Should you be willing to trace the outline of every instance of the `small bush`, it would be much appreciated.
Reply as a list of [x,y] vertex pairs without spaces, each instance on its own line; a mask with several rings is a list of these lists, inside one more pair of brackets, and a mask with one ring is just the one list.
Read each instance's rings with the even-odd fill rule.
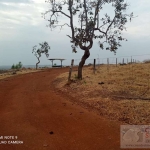
[[11,69],[15,69],[15,65],[13,64],[11,68]]
[[142,62],[146,63],[150,63],[150,59],[147,59]]
[[23,65],[22,64],[20,61],[19,63],[15,65],[13,64],[11,68],[12,69],[21,69]]
[[92,64],[93,63],[89,63],[88,66],[91,66]]

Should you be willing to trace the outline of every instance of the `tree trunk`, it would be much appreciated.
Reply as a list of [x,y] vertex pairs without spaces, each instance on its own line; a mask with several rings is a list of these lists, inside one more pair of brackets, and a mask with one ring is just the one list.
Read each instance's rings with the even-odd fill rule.
[[36,71],[38,67],[39,62],[40,64],[40,59],[38,57],[38,62],[36,64]]
[[78,79],[82,79],[82,69],[84,65],[86,60],[90,55],[89,49],[86,49],[83,56],[82,57],[82,58],[79,64],[78,71]]

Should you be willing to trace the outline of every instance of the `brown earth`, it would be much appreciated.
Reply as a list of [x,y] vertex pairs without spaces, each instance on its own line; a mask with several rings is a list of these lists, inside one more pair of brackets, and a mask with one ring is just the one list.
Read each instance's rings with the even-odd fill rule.
[[134,65],[119,66],[109,65],[109,72],[107,69],[107,65],[96,66],[95,75],[93,72],[93,67],[91,66],[83,68],[83,79],[78,81],[77,76],[77,69],[73,67],[72,75],[71,77],[71,81],[67,83],[68,72],[60,74],[54,81],[54,86],[58,89],[64,93],[66,93],[72,97],[74,97],[76,102],[80,103],[80,105],[85,106],[94,110],[100,115],[112,120],[122,121],[128,124],[133,125],[150,125],[150,85],[149,78],[150,80],[150,64],[132,64]]
[[[0,80],[0,138],[3,136],[17,136],[18,140],[23,142],[23,144],[0,144],[0,150],[67,150],[116,150],[120,149],[120,128],[121,122],[116,122],[106,119],[87,109],[86,109],[75,103],[75,100],[72,101],[66,94],[60,93],[53,88],[52,83],[56,76],[63,72],[68,71],[68,68],[61,69],[49,69],[38,72],[15,76],[8,78]],[[8,142],[10,140],[4,140]],[[0,139],[1,143],[2,139]]]

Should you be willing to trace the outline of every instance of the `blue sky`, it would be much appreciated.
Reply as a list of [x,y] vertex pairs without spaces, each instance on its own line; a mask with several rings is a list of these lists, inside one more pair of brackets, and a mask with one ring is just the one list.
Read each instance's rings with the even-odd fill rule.
[[[20,61],[25,65],[34,65],[37,61],[35,57],[32,53],[32,47],[37,44],[41,42],[47,41],[51,47],[50,54],[49,58],[61,58],[68,59],[63,63],[70,64],[70,59],[76,59],[76,63],[78,63],[84,53],[79,48],[77,53],[72,53],[70,41],[66,34],[70,33],[70,28],[63,28],[60,32],[59,28],[52,31],[46,25],[49,23],[41,17],[41,13],[46,11],[48,8],[48,4],[43,0],[0,0],[0,66],[5,65],[11,65]],[[122,43],[122,47],[119,48],[116,55],[110,51],[102,50],[99,47],[96,40],[92,49],[90,50],[91,54],[89,60],[86,62],[92,62],[92,59],[99,57],[101,58],[114,57],[126,56],[146,54],[150,54],[150,16],[150,0],[130,0],[126,1],[131,5],[127,11],[127,13],[134,12],[134,15],[139,17],[133,18],[132,22],[128,22],[126,26],[128,30],[122,34],[129,40]],[[46,65],[51,64],[49,60],[43,55],[41,59],[41,65]],[[144,56],[137,56],[136,59],[142,60],[150,57],[150,55]],[[109,13],[109,8],[105,11]],[[62,22],[65,18],[62,18]]]

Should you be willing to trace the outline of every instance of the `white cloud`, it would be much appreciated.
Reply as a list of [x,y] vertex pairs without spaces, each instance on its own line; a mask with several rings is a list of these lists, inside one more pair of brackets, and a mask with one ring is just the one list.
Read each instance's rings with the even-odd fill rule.
[[[34,45],[46,40],[50,43],[51,49],[51,57],[61,57],[59,56],[66,57],[74,57],[80,59],[83,52],[84,51],[78,50],[78,54],[72,54],[70,45],[69,40],[65,35],[70,33],[70,29],[64,27],[62,31],[58,29],[51,32],[50,29],[45,27],[49,23],[41,17],[41,13],[47,11],[49,4],[45,3],[45,0],[0,0],[0,24],[1,24],[0,28],[1,32],[0,37],[0,43],[6,43],[7,45],[3,44],[3,52],[6,56],[10,50],[14,51],[14,55],[16,56],[16,53],[23,51],[22,53],[26,53],[27,48],[29,54],[25,54],[30,57],[30,49]],[[129,37],[131,40],[125,44],[123,44],[124,46],[120,51],[120,56],[122,52],[126,55],[126,48],[133,47],[137,41],[138,45],[135,52],[133,48],[132,54],[136,54],[138,50],[140,52],[140,47],[143,46],[141,41],[144,41],[144,38],[147,37],[147,41],[144,44],[145,50],[148,49],[149,45],[150,35],[150,9],[149,11],[150,4],[150,0],[131,0],[129,8],[126,13],[134,12],[134,15],[139,17],[133,19],[131,23],[129,21],[127,24],[127,32],[125,32],[125,36]],[[91,57],[97,56],[97,52],[99,52],[99,48],[96,43],[91,50]],[[104,57],[108,56],[108,52],[111,56],[113,54],[109,52],[100,51],[100,57]],[[63,24],[68,20],[62,15],[61,20]],[[0,60],[3,60],[2,64],[5,63],[5,59],[1,59],[1,54],[0,56]],[[31,57],[30,62],[33,62]],[[141,53],[148,53],[143,51]],[[10,41],[8,45],[7,42],[7,41]],[[136,41],[133,43],[130,41]],[[47,15],[47,20],[49,17]],[[16,43],[16,46],[13,44]],[[127,52],[129,53],[129,49]]]
[[[138,1],[138,5],[141,5],[137,11],[137,7],[134,9],[133,10],[135,18],[133,18],[131,22],[128,22],[127,27],[127,34],[128,34],[134,37],[135,38],[139,38],[148,37],[150,34],[150,11],[145,10],[144,8],[146,8],[149,3],[149,7],[150,5],[150,1],[148,2],[149,1],[145,1],[143,0],[143,4],[142,1],[140,1],[142,0]],[[141,7],[142,6],[144,7]]]
[[35,3],[45,3],[45,0],[31,0]]
[[30,25],[34,25],[32,26],[40,24],[39,18],[40,20],[41,18],[41,13],[45,10],[43,5],[31,3],[21,3],[17,4],[13,3],[8,3],[9,2],[5,3],[0,3],[0,5],[6,5],[8,9],[9,8],[11,9],[1,10],[0,11],[0,18],[3,19],[3,24],[8,22],[9,19],[10,23],[23,25],[25,24]]

